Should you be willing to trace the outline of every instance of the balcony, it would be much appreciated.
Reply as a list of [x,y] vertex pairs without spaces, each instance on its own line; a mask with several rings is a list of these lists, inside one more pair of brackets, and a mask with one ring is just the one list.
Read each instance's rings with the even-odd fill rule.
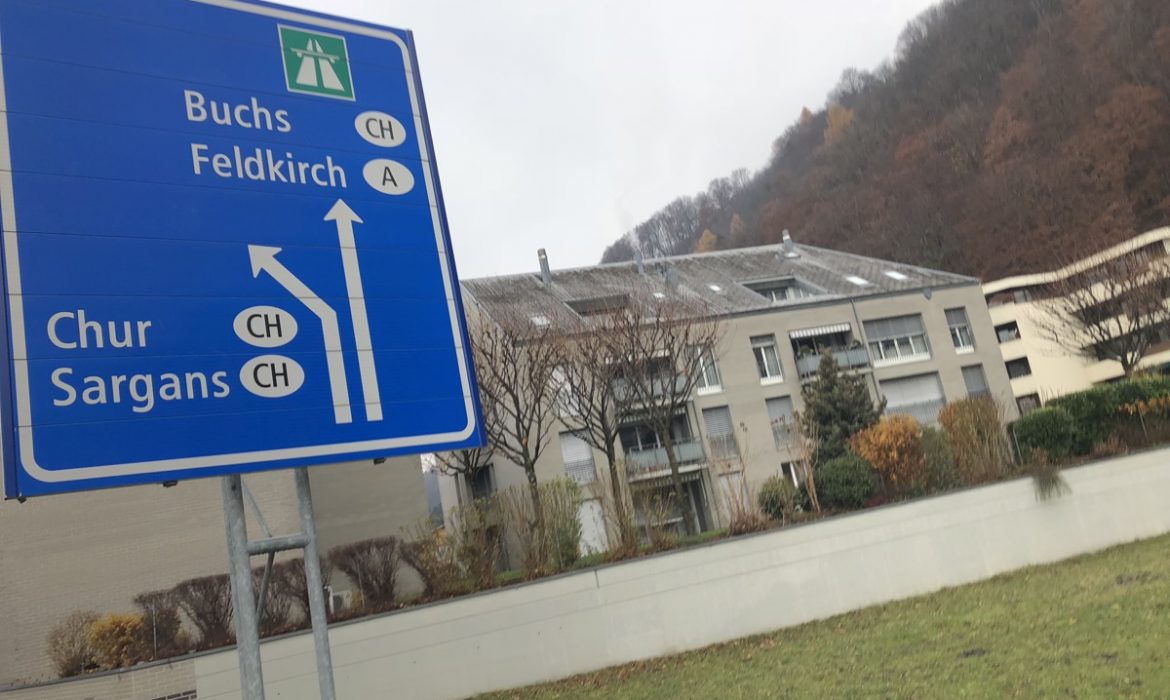
[[[655,475],[660,472],[669,472],[669,462],[665,448],[657,448],[625,451],[625,464],[628,476],[631,480]],[[697,465],[705,461],[705,454],[700,441],[694,439],[675,443],[674,448],[676,456],[680,465]]]
[[[871,365],[868,351],[863,347],[835,349],[830,351],[842,369],[856,369],[867,368]],[[801,379],[808,379],[817,373],[823,356],[818,353],[797,358],[797,364],[798,372]]]
[[885,415],[908,415],[916,419],[920,425],[927,426],[937,424],[939,413],[946,403],[943,398],[933,400],[886,407]]
[[[613,381],[613,387],[615,399],[619,404],[630,404],[638,401],[638,394],[630,380],[618,378]],[[655,398],[663,396],[670,387],[670,378],[665,377],[653,380],[651,387],[652,394]],[[686,377],[676,377],[674,391],[681,392],[686,386]]]

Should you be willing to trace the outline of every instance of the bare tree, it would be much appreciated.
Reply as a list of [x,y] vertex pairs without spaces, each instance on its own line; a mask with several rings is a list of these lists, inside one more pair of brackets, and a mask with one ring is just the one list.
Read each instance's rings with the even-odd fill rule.
[[559,388],[554,376],[564,361],[563,342],[546,317],[542,322],[517,315],[504,318],[477,318],[472,328],[471,340],[483,406],[485,428],[492,449],[523,469],[526,475],[536,526],[540,527],[543,521],[535,467],[550,441],[550,433],[556,422],[555,405]]
[[616,345],[605,340],[611,330],[615,313],[593,316],[594,324],[582,327],[567,345],[563,364],[561,368],[565,393],[559,409],[563,420],[568,423],[574,423],[581,428],[579,435],[589,445],[605,454],[609,475],[611,495],[620,544],[625,548],[636,546],[636,534],[625,498],[624,483],[617,451],[619,423],[618,398],[615,383],[619,376],[622,365],[615,355]]
[[1166,301],[1170,294],[1170,265],[1165,258],[1153,258],[1141,250],[1113,259],[1091,258],[1087,261],[1073,264],[1074,273],[1051,283],[1043,289],[1044,297],[1037,306],[1046,313],[1036,320],[1036,326],[1045,338],[1073,352],[1095,359],[1118,361],[1127,377],[1133,372],[1152,346],[1160,341],[1170,321],[1170,308]]
[[611,326],[601,339],[612,346],[607,351],[618,365],[618,411],[637,412],[657,435],[668,461],[674,494],[682,511],[686,534],[694,534],[694,511],[684,491],[678,452],[672,428],[676,415],[685,414],[692,394],[701,376],[705,354],[713,351],[721,337],[721,326],[714,320],[704,317],[699,305],[683,301],[673,291],[670,297],[658,298],[664,295],[646,295],[648,307],[635,302],[611,315]]

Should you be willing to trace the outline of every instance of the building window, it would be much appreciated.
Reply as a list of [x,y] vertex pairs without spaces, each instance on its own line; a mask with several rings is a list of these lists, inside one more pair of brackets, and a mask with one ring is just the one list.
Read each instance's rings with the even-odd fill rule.
[[1041,405],[1040,399],[1038,394],[1030,394],[1017,398],[1017,405],[1020,415],[1023,416],[1040,407]]
[[974,396],[984,395],[990,393],[984,370],[982,365],[974,365],[961,368],[968,396]]
[[495,484],[493,470],[493,466],[489,464],[483,466],[476,470],[472,474],[464,476],[472,501],[491,496],[495,490]]
[[1014,379],[1017,378],[1032,375],[1032,370],[1029,361],[1027,357],[1023,357],[1006,362],[1006,367],[1010,378]]
[[567,373],[563,366],[558,366],[553,368],[550,379],[554,396],[554,405],[559,416],[564,417],[581,416],[582,410],[574,395],[573,388],[569,382]]
[[729,408],[725,406],[707,408],[702,411],[708,442],[711,448],[712,457],[716,459],[736,459],[739,455]]
[[900,414],[913,416],[921,425],[931,425],[937,423],[938,414],[945,404],[945,397],[937,372],[911,377],[881,381],[880,390],[887,400],[885,414],[889,415]]
[[578,433],[570,432],[560,433],[560,443],[564,467],[567,476],[580,485],[589,485],[597,480],[592,448]]
[[975,346],[967,315],[964,307],[945,310],[946,316],[953,345],[960,354],[974,351]]
[[801,463],[797,462],[781,462],[781,473],[785,479],[790,480],[794,486],[799,488],[801,483],[800,476],[802,469]]
[[776,346],[775,336],[770,334],[765,336],[755,336],[750,338],[757,365],[758,372],[762,383],[773,383],[782,381],[783,379]]
[[995,326],[995,330],[999,343],[1003,344],[1020,338],[1021,337],[1017,322],[1011,321],[1006,323]]
[[869,321],[865,321],[864,325],[875,367],[914,361],[930,358],[930,352],[920,314]]
[[794,278],[785,278],[787,279],[773,280],[744,284],[744,286],[774,303],[812,297],[820,293],[816,289]]
[[786,449],[792,444],[796,431],[793,403],[791,397],[777,397],[766,399],[766,405],[776,448],[780,450]]
[[696,384],[696,393],[702,394],[715,393],[721,390],[721,377],[712,350],[708,347],[700,352],[698,360],[698,368],[699,374]]

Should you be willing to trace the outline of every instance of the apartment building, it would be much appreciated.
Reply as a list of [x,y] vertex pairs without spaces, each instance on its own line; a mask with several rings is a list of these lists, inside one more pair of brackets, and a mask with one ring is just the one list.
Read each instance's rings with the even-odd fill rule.
[[[1102,359],[1089,351],[1077,352],[1066,343],[1056,342],[1051,333],[1052,304],[1048,302],[1053,286],[1123,257],[1136,255],[1151,260],[1166,257],[1170,240],[1170,228],[1159,228],[1053,271],[1011,277],[986,283],[983,290],[1010,380],[1012,394],[1022,414],[1042,405],[1049,399],[1089,388],[1095,384],[1117,380],[1124,375],[1120,362]],[[1161,341],[1154,345],[1139,364],[1139,368],[1148,369],[1170,366],[1170,328]]]
[[[135,612],[133,597],[140,593],[164,589],[189,578],[227,573],[228,563],[220,479],[207,478],[180,482],[172,486],[138,486],[0,502],[0,657],[0,687],[55,678],[46,650],[47,634],[61,619],[77,609],[99,612]],[[412,455],[376,463],[369,460],[316,467],[309,470],[319,543],[322,553],[337,545],[394,534],[428,515],[420,458]],[[274,535],[300,531],[293,472],[284,470],[247,475],[243,478]],[[247,511],[249,535],[257,539],[265,533],[250,507]],[[342,600],[350,584],[338,575],[332,583]],[[253,566],[262,567],[264,558],[254,558]]]
[[[931,425],[946,402],[986,392],[1011,403],[1011,388],[978,279],[792,243],[788,238],[784,244],[593,267],[464,280],[464,298],[469,307],[490,317],[530,313],[532,324],[554,324],[564,313],[583,314],[603,300],[641,292],[654,298],[629,303],[647,303],[677,295],[698,303],[723,326],[722,339],[706,358],[697,388],[671,428],[699,531],[725,525],[726,501],[776,473],[797,481],[799,451],[791,429],[794,412],[802,411],[801,386],[815,375],[825,351],[831,352],[843,368],[862,374],[875,399],[885,396],[888,413],[907,413]],[[622,416],[618,450],[633,491],[669,489],[669,468],[659,435],[633,410]],[[570,417],[564,418],[537,467],[538,480],[568,476],[589,486],[605,468],[604,454],[591,448],[575,431]],[[523,469],[498,457],[473,480],[445,477],[442,486],[445,509],[473,497],[523,483]],[[591,501],[581,509],[587,548],[604,548],[605,534],[599,504]]]

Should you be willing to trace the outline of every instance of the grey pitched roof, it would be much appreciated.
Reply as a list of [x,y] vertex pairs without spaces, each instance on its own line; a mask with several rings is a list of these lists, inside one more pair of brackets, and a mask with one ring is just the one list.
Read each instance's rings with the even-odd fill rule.
[[[468,300],[478,303],[489,315],[544,315],[556,324],[558,317],[577,318],[569,302],[624,296],[677,295],[708,309],[712,317],[771,311],[783,307],[795,307],[881,295],[911,292],[927,288],[980,284],[975,278],[809,246],[795,245],[796,257],[785,257],[783,244],[671,257],[645,261],[645,274],[640,274],[634,261],[552,271],[552,283],[544,284],[538,272],[462,280],[461,284]],[[824,291],[816,296],[774,303],[743,285],[749,283],[792,278]],[[870,284],[861,286],[848,281],[848,275],[866,280]],[[907,276],[905,281],[889,277],[887,270]]]

